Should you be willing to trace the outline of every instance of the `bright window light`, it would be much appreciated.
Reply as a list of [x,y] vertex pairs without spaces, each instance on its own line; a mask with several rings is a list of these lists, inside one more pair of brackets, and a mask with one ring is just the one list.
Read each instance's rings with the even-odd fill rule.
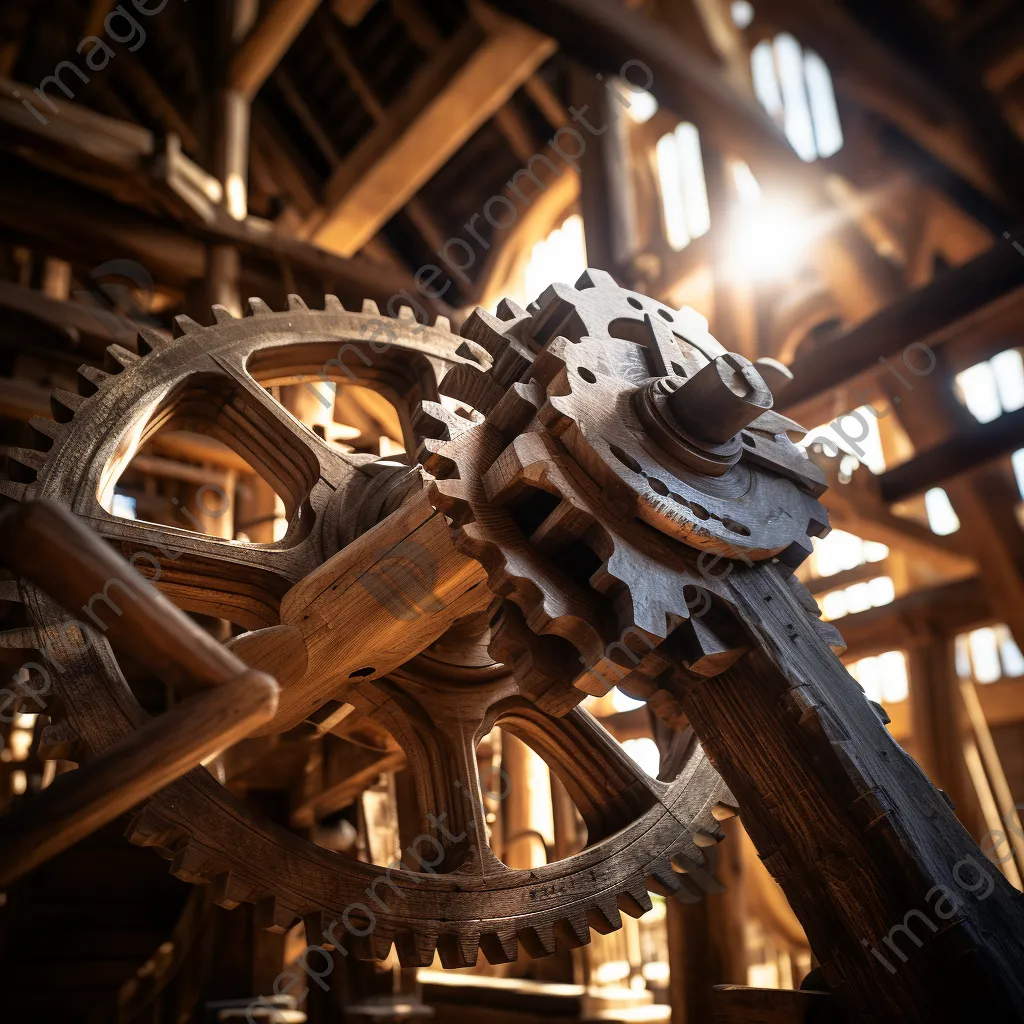
[[975,365],[957,374],[955,380],[956,388],[963,403],[979,423],[987,423],[997,419],[1003,412],[994,370],[990,362],[983,362]]
[[880,703],[895,704],[907,699],[909,692],[909,682],[905,652],[899,651],[890,651],[874,657],[864,658],[847,665],[847,669],[863,688],[868,699]]
[[631,739],[623,741],[622,746],[628,755],[650,776],[656,778],[660,770],[660,753],[656,744],[651,738],[643,738]]
[[871,407],[863,406],[838,418],[830,423],[808,431],[798,445],[806,449],[817,443],[823,443],[827,452],[833,456],[837,451],[844,451],[866,466],[875,474],[884,472],[886,465],[878,419]]
[[827,577],[859,566],[865,562],[865,543],[860,537],[842,530],[834,529],[825,538],[813,540],[812,570],[816,577]]
[[961,523],[944,489],[937,487],[928,490],[925,494],[925,507],[929,525],[933,533],[940,536],[947,536],[959,531]]
[[625,109],[630,120],[639,125],[645,124],[657,113],[659,106],[657,99],[649,92],[640,88],[636,88],[620,79],[616,81],[621,94],[628,104]]
[[789,33],[780,33],[771,44],[766,40],[756,45],[751,55],[751,67],[755,93],[767,113],[781,126],[794,149],[802,159],[808,162],[833,155],[842,147],[844,139],[831,74],[819,55],[810,51],[805,53],[798,41]]
[[1024,408],[1024,360],[1017,349],[1010,349],[997,354],[988,363],[993,369],[1002,412],[1007,413]]
[[671,247],[676,251],[683,249],[694,239],[703,236],[710,228],[710,211],[699,136],[696,126],[684,121],[673,132],[661,137],[656,148],[656,156],[667,238]]
[[1007,625],[1000,625],[995,628],[1004,676],[1015,678],[1024,675],[1024,658]]
[[804,59],[804,69],[818,156],[825,158],[833,155],[842,148],[844,140],[831,75],[827,66],[819,55],[813,52],[807,52]]
[[999,656],[999,646],[995,630],[987,627],[970,632],[968,636],[968,643],[974,678],[978,683],[989,683],[998,680],[1002,675],[1002,668]]
[[731,162],[731,170],[734,186],[741,205],[753,205],[760,201],[762,194],[761,187],[748,164],[741,160]]
[[892,603],[895,598],[895,588],[893,579],[888,576],[881,576],[868,581],[857,583],[843,589],[832,591],[817,599],[824,621],[831,621],[841,618],[848,614],[855,614]]
[[551,284],[557,282],[575,282],[587,268],[586,249],[582,216],[573,215],[568,218],[545,239],[535,244],[525,271],[525,281],[526,293],[530,300],[536,298]]
[[980,684],[988,684],[1004,678],[1018,678],[1024,675],[1024,658],[1008,627],[1004,623],[993,626],[980,628],[956,637],[955,644],[957,676],[962,679],[971,679]]
[[1024,449],[1019,449],[1012,454],[1011,458],[1012,466],[1019,492],[1021,497],[1024,498]]
[[868,585],[872,607],[881,607],[894,601],[895,595],[894,583],[891,577],[884,576],[869,580]]
[[865,563],[874,563],[884,560],[889,557],[890,550],[888,546],[882,543],[873,541],[864,541],[863,553]]
[[747,0],[733,0],[731,7],[731,13],[732,19],[735,25],[742,30],[748,28],[753,22],[755,15],[755,10],[752,4]]

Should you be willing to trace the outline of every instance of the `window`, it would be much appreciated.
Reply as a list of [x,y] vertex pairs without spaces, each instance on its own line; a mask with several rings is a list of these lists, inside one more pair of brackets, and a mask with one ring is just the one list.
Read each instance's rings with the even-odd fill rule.
[[891,603],[895,597],[894,581],[888,576],[882,576],[830,592],[816,598],[824,620],[830,621]]
[[1008,349],[985,361],[974,365],[956,375],[955,384],[958,397],[978,422],[983,423],[991,422],[1003,414],[1024,408],[1024,361],[1018,349]]
[[870,563],[878,562],[888,558],[889,548],[883,544],[866,540],[842,530],[832,530],[825,538],[812,540],[813,551],[808,563],[810,578],[823,578]]
[[843,135],[830,72],[822,59],[812,51],[804,51],[799,42],[789,33],[781,33],[771,42],[764,40],[752,50],[751,64],[755,93],[768,114],[783,128],[793,148],[804,161],[809,162],[834,155],[843,145]]
[[868,699],[878,703],[895,704],[907,699],[909,692],[909,686],[906,657],[903,651],[890,651],[874,657],[864,658],[846,666],[850,674],[860,683]]
[[971,679],[978,683],[990,683],[1006,677],[1016,678],[1024,675],[1024,657],[1006,625],[1001,624],[982,628],[957,636],[955,642],[956,672],[961,679]]
[[644,771],[648,775],[654,778],[658,776],[660,769],[660,753],[655,742],[651,738],[642,737],[640,738],[623,740],[622,746],[625,751]]
[[693,240],[706,234],[711,227],[710,212],[698,129],[692,124],[685,122],[679,124],[674,131],[663,136],[656,146],[656,158],[666,235],[672,250],[681,251]]
[[551,284],[557,282],[575,283],[587,268],[586,250],[582,217],[576,214],[569,217],[545,238],[535,244],[525,269],[525,290],[528,302],[534,300]]
[[956,532],[960,529],[960,521],[944,489],[939,486],[928,490],[925,494],[925,509],[929,525],[933,533],[940,536],[947,536]]

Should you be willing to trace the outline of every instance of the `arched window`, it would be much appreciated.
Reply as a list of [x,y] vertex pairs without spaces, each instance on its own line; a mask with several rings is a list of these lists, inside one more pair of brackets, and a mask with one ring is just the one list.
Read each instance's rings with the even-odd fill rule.
[[808,162],[834,155],[843,145],[843,134],[830,72],[821,57],[812,51],[804,51],[799,42],[789,33],[781,33],[772,41],[763,40],[752,51],[751,64],[755,93],[768,114],[782,126],[793,148],[802,159]]
[[656,148],[656,158],[666,237],[672,249],[679,252],[693,240],[706,234],[711,226],[710,211],[698,129],[692,123],[682,122],[671,132],[661,137]]
[[557,282],[574,283],[587,268],[586,249],[582,216],[575,214],[569,217],[546,237],[534,245],[525,269],[525,292],[528,302],[536,299],[551,284]]

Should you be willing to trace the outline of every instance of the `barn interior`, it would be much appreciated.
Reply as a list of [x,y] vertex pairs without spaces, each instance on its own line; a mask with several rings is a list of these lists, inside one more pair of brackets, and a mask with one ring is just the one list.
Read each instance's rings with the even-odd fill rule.
[[[819,890],[780,865],[721,755],[684,699],[643,673],[650,660],[615,629],[604,684],[575,693],[592,735],[505,703],[470,722],[476,693],[537,674],[564,654],[516,601],[525,590],[479,553],[495,596],[428,638],[418,624],[444,607],[438,565],[409,553],[331,613],[332,646],[388,650],[390,668],[355,651],[345,683],[280,730],[233,722],[230,743],[206,735],[235,705],[188,718],[194,691],[154,669],[230,648],[246,663],[247,636],[285,627],[295,587],[409,511],[449,469],[445,446],[497,407],[511,424],[496,346],[531,317],[553,335],[586,331],[569,297],[617,287],[646,318],[613,323],[611,336],[663,355],[661,379],[691,378],[665,351],[655,309],[688,338],[711,338],[742,358],[767,386],[803,479],[828,514],[791,569],[823,651],[831,647],[879,722],[941,793],[1000,891],[984,908],[1020,905],[1024,846],[1024,402],[1024,5],[1015,0],[113,0],[1,0],[0,42],[0,501],[11,510],[45,499],[65,508],[183,612],[142,655],[106,628],[131,617],[117,592],[76,590],[75,550],[91,550],[55,518],[48,541],[0,524],[0,840],[0,1018],[15,1024],[210,1024],[214,1022],[615,1021],[937,1021],[930,1013],[860,1004],[830,952],[843,944],[808,918],[792,889]],[[736,797],[721,797],[693,855],[584,911],[583,865],[625,833],[660,835],[639,792],[674,793],[692,762],[694,729]],[[514,519],[586,591],[607,556],[566,538],[581,529],[538,476]],[[177,715],[176,737],[205,730],[206,753],[162,752],[159,784],[141,741],[108,779],[118,807],[69,787],[101,755]],[[81,635],[109,675],[61,664],[43,598],[26,596],[26,558],[88,614]],[[476,929],[451,923],[435,877],[494,861]],[[284,896],[313,861],[382,880],[323,907]],[[895,986],[941,989],[930,920],[888,957]],[[484,919],[525,913],[505,878],[531,879],[528,900],[576,900],[572,914],[491,927]],[[481,838],[469,851],[422,825],[431,806]],[[431,728],[417,731],[403,699],[436,682]],[[225,803],[208,832],[177,778]],[[880,974],[885,933],[864,928],[864,962]],[[459,807],[459,763],[475,778],[472,820]],[[386,642],[367,635],[371,607],[390,616]],[[377,928],[404,899],[414,924]],[[211,330],[233,339],[212,356],[202,347]],[[224,828],[229,798],[249,832]],[[447,523],[465,531],[453,496]],[[496,600],[511,625],[493,629]]]

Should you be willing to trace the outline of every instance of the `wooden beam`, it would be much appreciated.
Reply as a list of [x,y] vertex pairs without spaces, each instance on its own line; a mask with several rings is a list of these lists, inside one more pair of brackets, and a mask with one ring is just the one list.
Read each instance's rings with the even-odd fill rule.
[[359,24],[378,0],[332,0],[331,8],[334,13],[346,26],[353,27]]
[[379,125],[336,172],[326,188],[327,212],[312,233],[313,240],[330,251],[347,256],[356,253],[394,213],[401,209],[465,142],[555,50],[554,41],[525,26],[502,19],[487,22],[481,42],[473,25],[456,35],[413,82],[406,97],[389,112],[388,120]]
[[792,415],[799,405],[823,392],[852,382],[863,376],[877,374],[880,360],[900,356],[909,346],[922,342],[934,347],[945,343],[964,331],[1002,311],[1002,304],[1008,304],[1013,316],[1019,316],[1019,303],[1024,300],[1024,258],[1010,245],[1001,241],[990,250],[964,266],[942,275],[929,285],[830,342],[797,359],[791,366],[795,378],[778,399],[777,405]]
[[883,501],[894,503],[921,493],[950,479],[1004,457],[1024,446],[1024,409],[1008,413],[986,424],[972,424],[963,432],[918,454],[908,461],[880,475],[879,484]]
[[275,0],[242,44],[231,63],[229,77],[229,88],[238,90],[251,100],[277,66],[318,7],[320,0]]

